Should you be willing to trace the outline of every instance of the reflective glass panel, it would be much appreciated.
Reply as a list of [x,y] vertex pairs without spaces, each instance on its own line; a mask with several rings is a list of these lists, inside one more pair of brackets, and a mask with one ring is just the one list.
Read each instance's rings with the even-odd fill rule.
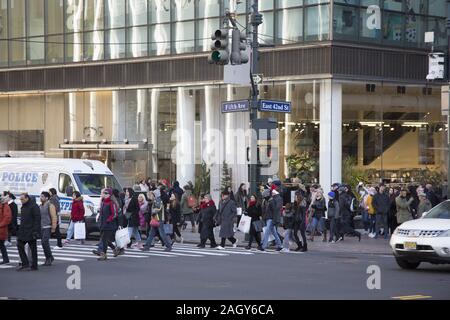
[[[28,36],[35,36],[44,34],[44,0],[28,0],[28,6],[27,11],[28,17],[27,21],[28,25]],[[21,16],[17,16],[13,18],[17,20]]]
[[128,29],[128,46],[127,53],[128,57],[140,57],[147,56],[148,52],[148,46],[147,27],[133,27]]
[[127,11],[128,16],[127,25],[130,26],[134,26],[147,24],[148,9],[147,6],[147,0],[128,0],[128,6]]
[[125,38],[125,29],[114,29],[106,31],[106,54],[105,59],[117,59],[124,58],[126,53]]
[[64,15],[63,1],[59,0],[47,0],[48,4],[47,5],[47,14],[48,34],[62,33],[63,31],[63,13]]
[[125,1],[123,0],[107,0],[106,3],[106,27],[107,29],[112,28],[120,28],[125,26]]

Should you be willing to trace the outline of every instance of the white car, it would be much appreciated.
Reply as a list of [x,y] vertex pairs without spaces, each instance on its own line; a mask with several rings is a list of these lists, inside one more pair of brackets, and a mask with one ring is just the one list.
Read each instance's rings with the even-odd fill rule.
[[399,266],[404,269],[416,269],[422,261],[434,264],[450,264],[450,200],[446,200],[429,211],[420,219],[409,221],[404,223],[397,228],[391,238],[390,244],[396,260]]

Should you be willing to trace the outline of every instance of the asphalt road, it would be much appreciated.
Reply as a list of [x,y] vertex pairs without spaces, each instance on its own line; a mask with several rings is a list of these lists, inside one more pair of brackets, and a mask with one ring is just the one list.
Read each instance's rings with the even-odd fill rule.
[[[137,251],[129,251],[126,255],[103,262],[98,262],[90,252],[91,246],[72,245],[68,248],[54,253],[57,260],[52,267],[41,267],[37,272],[18,272],[12,267],[0,268],[0,297],[6,297],[10,299],[172,299],[216,300],[265,299],[400,299],[450,299],[450,266],[435,266],[425,263],[416,271],[401,270],[391,255],[343,252],[327,252],[313,251],[305,253],[262,253],[255,251],[248,252],[242,248],[228,249],[224,252],[210,249],[200,250],[189,244],[181,245],[176,244],[173,252],[166,254],[159,245],[148,253]],[[70,265],[79,266],[81,273],[81,290],[68,290],[66,283],[71,275],[66,273]],[[367,285],[368,274],[367,268],[373,265],[379,266],[381,273],[380,283],[381,289],[368,290]],[[10,260],[19,259],[11,255]],[[14,255],[13,248],[9,250]]]

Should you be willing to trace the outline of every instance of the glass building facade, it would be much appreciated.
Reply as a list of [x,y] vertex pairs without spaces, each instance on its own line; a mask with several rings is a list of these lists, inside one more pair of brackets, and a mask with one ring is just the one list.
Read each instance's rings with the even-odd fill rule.
[[[249,114],[221,114],[219,107],[221,102],[248,98],[250,88],[207,81],[128,86],[104,89],[75,87],[63,90],[0,93],[0,153],[54,157],[97,158],[108,163],[124,185],[128,186],[146,177],[177,179],[183,183],[195,179],[202,161],[213,154],[219,155],[211,168],[211,186],[215,188],[220,185],[223,161],[231,164],[234,189],[248,180],[248,167],[245,157],[251,141],[242,135],[249,127]],[[400,75],[388,81],[371,77],[340,78],[321,74],[299,75],[288,74],[264,81],[260,88],[261,98],[292,101],[292,114],[260,113],[260,117],[277,119],[279,137],[269,153],[276,164],[275,174],[283,178],[292,176],[292,170],[287,161],[290,156],[306,155],[316,167],[308,176],[303,178],[305,182],[319,182],[325,186],[341,179],[343,162],[351,157],[356,167],[365,171],[373,183],[383,180],[400,183],[417,182],[425,170],[444,177],[447,169],[446,119],[441,114],[440,87],[421,81],[406,82]],[[194,56],[210,50],[210,34],[221,25],[221,17],[230,4],[226,0],[0,0],[0,68],[4,71],[30,68],[72,68],[74,64],[131,63],[139,60],[166,60],[186,56]],[[274,51],[306,46],[358,45],[378,50],[425,52],[424,32],[435,31],[435,50],[447,47],[445,23],[446,3],[440,0],[265,0],[259,3],[265,22],[259,28],[261,42],[274,46]],[[147,140],[151,146],[150,150],[105,152],[65,151],[58,147],[65,141],[125,141]],[[248,28],[249,0],[243,0],[237,9],[237,18],[241,29]],[[220,141],[207,138],[210,129],[221,131]]]
[[[221,18],[228,6],[228,0],[0,0],[0,67],[70,63],[147,57],[209,51],[211,33],[222,24]],[[334,0],[334,5],[330,5],[330,0],[260,0],[260,9],[265,17],[260,29],[260,41],[265,44],[292,45],[300,43],[332,40],[353,41],[392,46],[420,48],[424,47],[424,31],[435,31],[436,47],[445,47],[447,39],[445,26],[446,2],[441,0]],[[248,4],[245,0],[238,5],[237,16],[241,29],[248,28]]]

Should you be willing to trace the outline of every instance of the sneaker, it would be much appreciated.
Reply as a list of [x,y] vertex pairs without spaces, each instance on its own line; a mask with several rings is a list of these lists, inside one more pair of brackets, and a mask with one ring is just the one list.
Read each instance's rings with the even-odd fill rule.
[[9,241],[5,241],[4,243],[5,247],[11,247],[12,245],[13,244]]
[[0,265],[4,265],[9,264],[9,261],[2,261],[4,262],[0,262]]
[[106,261],[107,259],[107,255],[105,253],[101,253],[100,257],[96,260],[101,261]]
[[279,252],[283,250],[283,248],[281,247],[279,248],[278,248],[275,250]]
[[165,252],[169,252],[172,251],[172,248],[170,247],[164,249]]
[[251,250],[251,246],[246,246],[245,249],[247,250]]
[[217,248],[217,245],[212,245],[209,247],[213,249]]
[[53,247],[53,250],[61,250],[64,248],[62,247],[57,246]]
[[290,251],[291,250],[287,248],[283,248],[280,252],[285,253],[289,253]]
[[123,248],[121,248],[118,253],[120,255],[124,255],[125,253],[125,249]]
[[92,250],[92,253],[98,256],[102,255],[101,254],[98,250]]
[[202,249],[205,248],[205,245],[197,245],[197,249],[198,248]]
[[342,235],[341,238],[340,236],[336,242],[339,242],[343,240],[343,239]]
[[219,246],[216,247],[216,249],[221,250],[225,250],[225,248],[219,245]]
[[238,244],[238,239],[235,240],[237,241],[233,244],[233,248],[237,248]]
[[257,250],[261,251],[265,251],[263,247],[262,246],[258,246],[257,249]]

